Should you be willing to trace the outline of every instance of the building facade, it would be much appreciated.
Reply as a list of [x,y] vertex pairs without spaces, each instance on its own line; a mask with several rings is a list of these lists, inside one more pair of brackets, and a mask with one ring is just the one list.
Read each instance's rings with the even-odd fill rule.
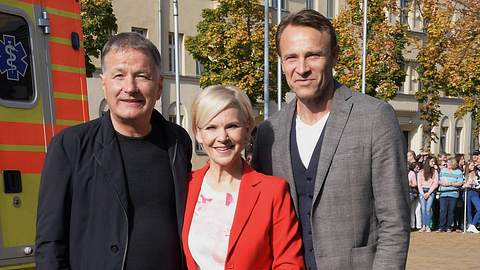
[[[162,58],[162,72],[165,78],[163,95],[156,107],[168,120],[175,121],[176,115],[175,110],[177,99],[175,92],[173,0],[144,0],[140,6],[136,1],[118,0],[113,0],[112,3],[118,26],[118,32],[134,31],[146,36],[159,48]],[[218,4],[211,0],[178,0],[180,75],[180,104],[181,124],[192,135],[192,139],[195,143],[191,130],[191,115],[190,108],[194,98],[201,90],[199,86],[199,79],[202,69],[201,65],[185,50],[184,41],[186,37],[196,35],[196,25],[201,19],[201,11],[206,8],[213,8]],[[420,151],[423,147],[423,125],[419,118],[418,103],[415,99],[414,93],[421,85],[418,80],[418,74],[415,61],[415,50],[406,50],[406,56],[407,62],[406,67],[407,77],[395,99],[390,102],[395,109],[409,149]],[[433,153],[470,153],[476,143],[472,135],[472,121],[470,115],[466,115],[463,119],[454,119],[454,112],[462,100],[444,97],[440,101],[440,107],[444,117],[436,131],[440,138],[437,143],[432,143],[431,148]],[[331,19],[345,7],[345,0],[281,0],[281,7],[284,14],[302,9],[306,7],[315,9]],[[91,119],[97,118],[106,108],[98,72],[93,77],[87,80],[90,115]],[[421,19],[419,13],[412,9],[405,18],[397,18],[389,15],[391,20],[401,19],[408,23],[410,30],[409,34],[423,39]],[[192,162],[195,169],[201,166],[208,160],[200,146],[196,144]],[[276,12],[277,0],[270,1],[272,12]],[[400,5],[413,4],[412,1],[401,0]],[[276,110],[276,105],[271,102],[271,114]]]
[[[415,47],[417,45],[411,45],[404,50],[406,79],[402,86],[398,91],[396,96],[390,103],[395,109],[409,149],[413,150],[417,153],[426,148],[427,143],[424,136],[424,126],[419,116],[419,105],[415,98],[415,93],[423,86],[419,80],[418,65],[416,59],[418,51]],[[430,147],[431,152],[437,154],[441,153],[452,154],[464,154],[469,156],[473,149],[478,149],[479,145],[479,138],[472,135],[473,123],[470,112],[461,118],[455,118],[455,113],[458,107],[462,104],[463,100],[458,98],[443,96],[439,99],[440,110],[443,114],[439,122],[439,126],[435,127],[434,131],[438,138],[437,142],[431,142]],[[399,18],[387,12],[388,19],[392,22],[399,21],[407,26],[409,37],[421,44],[425,41],[427,37],[423,31],[423,22],[419,8],[419,0],[397,0],[400,8],[405,10]]]

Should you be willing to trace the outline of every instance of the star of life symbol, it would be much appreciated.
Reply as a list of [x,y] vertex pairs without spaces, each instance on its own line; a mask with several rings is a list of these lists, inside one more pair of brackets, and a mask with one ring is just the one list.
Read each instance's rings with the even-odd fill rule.
[[7,35],[3,34],[3,40],[4,41],[0,40],[0,74],[7,73],[7,79],[10,80],[19,81],[19,74],[24,78],[28,65],[25,59],[27,55],[23,46],[21,42],[16,42],[15,36]]

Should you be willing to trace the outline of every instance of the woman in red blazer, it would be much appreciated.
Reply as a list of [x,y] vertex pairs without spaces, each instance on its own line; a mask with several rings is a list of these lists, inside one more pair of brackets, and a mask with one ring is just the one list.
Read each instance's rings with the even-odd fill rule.
[[252,110],[248,97],[235,87],[213,86],[203,90],[192,105],[192,125],[196,139],[202,145],[210,160],[204,167],[194,172],[189,182],[182,238],[188,269],[214,270],[219,269],[243,269],[247,270],[268,269],[304,269],[301,238],[299,232],[299,225],[292,205],[287,182],[278,177],[264,175],[253,170],[241,157],[241,153],[249,139],[249,135],[254,125]]

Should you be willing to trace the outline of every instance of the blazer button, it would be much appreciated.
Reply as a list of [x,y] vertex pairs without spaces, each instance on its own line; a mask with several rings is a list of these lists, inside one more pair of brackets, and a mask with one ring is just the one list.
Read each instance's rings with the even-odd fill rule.
[[233,263],[229,263],[228,265],[227,263],[227,269],[233,269],[234,268],[234,264]]
[[113,253],[117,253],[119,249],[117,245],[112,245],[111,244],[110,249]]

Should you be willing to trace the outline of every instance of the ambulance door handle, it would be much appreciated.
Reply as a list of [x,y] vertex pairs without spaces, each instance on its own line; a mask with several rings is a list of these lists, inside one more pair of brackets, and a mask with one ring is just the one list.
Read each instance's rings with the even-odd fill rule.
[[50,24],[48,15],[47,11],[42,11],[40,16],[42,17],[38,18],[38,26],[43,28],[44,32],[44,34],[50,34]]
[[22,192],[22,188],[21,173],[19,170],[4,170],[3,172],[4,186],[4,192],[7,193],[20,193]]

